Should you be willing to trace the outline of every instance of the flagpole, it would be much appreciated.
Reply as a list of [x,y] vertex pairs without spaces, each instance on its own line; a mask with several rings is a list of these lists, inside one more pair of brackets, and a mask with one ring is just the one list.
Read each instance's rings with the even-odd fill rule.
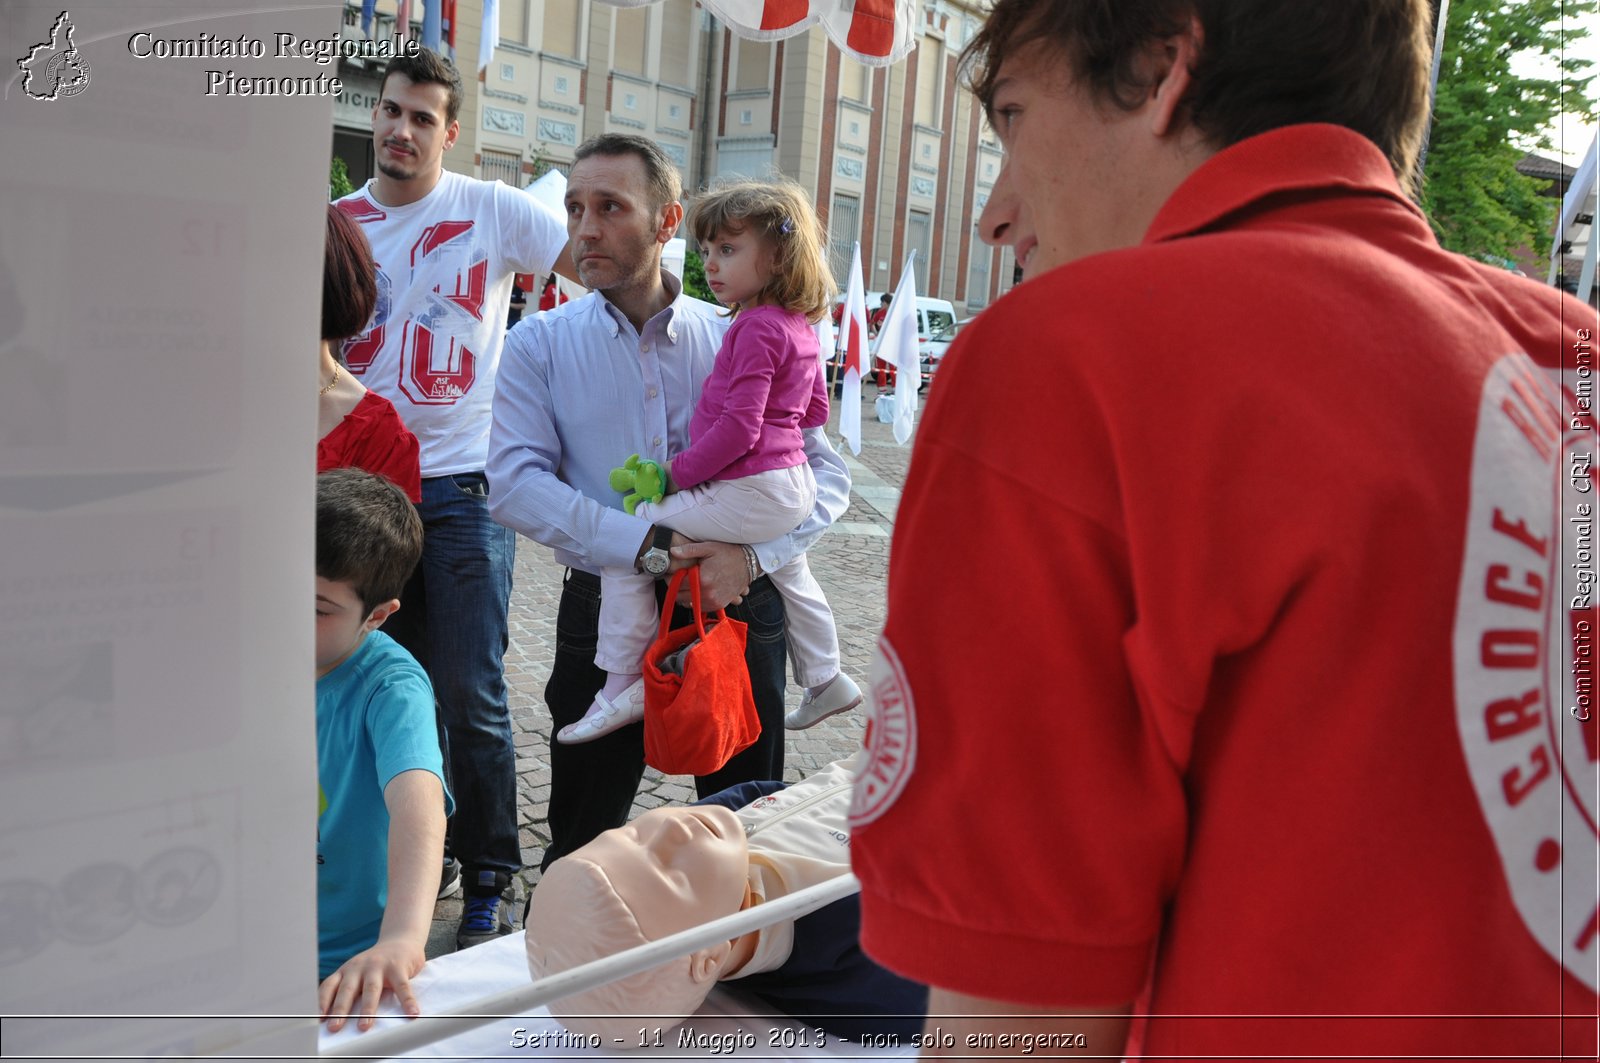
[[1446,38],[1447,20],[1450,0],[1437,0],[1436,29],[1430,76],[1428,102],[1428,119],[1424,127],[1422,141],[1416,165],[1417,186],[1419,196],[1425,169],[1431,136],[1443,50]]

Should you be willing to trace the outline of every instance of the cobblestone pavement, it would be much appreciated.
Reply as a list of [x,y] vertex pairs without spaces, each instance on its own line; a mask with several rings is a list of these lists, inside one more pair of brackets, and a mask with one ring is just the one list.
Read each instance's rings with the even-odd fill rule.
[[[885,587],[890,533],[912,446],[896,444],[890,427],[873,417],[874,386],[863,387],[861,455],[852,455],[839,442],[836,410],[828,433],[849,464],[853,487],[848,510],[810,551],[810,563],[833,608],[839,632],[844,670],[863,685],[885,614]],[[522,900],[538,879],[538,867],[548,836],[545,820],[551,780],[547,761],[551,723],[542,698],[554,654],[556,609],[563,575],[549,550],[529,540],[519,539],[510,614],[511,645],[504,659],[519,773],[518,814],[523,861],[529,866],[518,879],[516,912],[520,923]],[[786,778],[793,782],[860,748],[864,720],[860,711],[837,715],[807,730],[787,733]],[[634,807],[634,814],[669,803],[685,803],[695,798],[692,776],[667,776],[647,767]],[[452,951],[460,909],[460,894],[438,901],[427,952],[430,957]],[[788,697],[790,709],[799,702],[799,689],[791,684]]]

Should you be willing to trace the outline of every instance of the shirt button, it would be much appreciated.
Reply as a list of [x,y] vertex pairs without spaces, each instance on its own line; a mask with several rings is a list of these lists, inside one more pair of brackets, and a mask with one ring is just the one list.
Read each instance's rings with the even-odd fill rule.
[[658,393],[656,388],[651,388],[648,393],[648,397],[652,399],[656,398]]
[[654,446],[660,446],[662,442],[661,437],[658,436],[654,437],[652,442]]
[[640,345],[640,353],[648,353],[650,349],[649,343],[643,341]]

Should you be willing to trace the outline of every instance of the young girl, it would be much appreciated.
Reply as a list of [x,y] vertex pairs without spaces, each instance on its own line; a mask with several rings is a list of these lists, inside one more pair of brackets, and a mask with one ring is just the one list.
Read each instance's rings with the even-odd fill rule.
[[[691,445],[668,462],[666,497],[637,504],[635,515],[695,539],[744,544],[766,541],[794,530],[813,509],[817,488],[803,450],[802,430],[826,424],[828,401],[813,323],[827,313],[834,285],[824,257],[822,228],[803,190],[789,182],[743,182],[721,187],[700,197],[690,214],[689,230],[702,249],[707,283],[734,317],[690,422]],[[653,578],[627,569],[603,569],[597,666],[608,672],[607,682],[584,717],[558,732],[557,741],[570,744],[592,740],[643,718],[642,657],[656,634],[657,618]],[[832,614],[803,554],[769,575],[785,602],[787,637],[796,680],[807,689],[800,706],[786,716],[785,726],[799,730],[861,703],[860,688],[840,670],[837,634]]]

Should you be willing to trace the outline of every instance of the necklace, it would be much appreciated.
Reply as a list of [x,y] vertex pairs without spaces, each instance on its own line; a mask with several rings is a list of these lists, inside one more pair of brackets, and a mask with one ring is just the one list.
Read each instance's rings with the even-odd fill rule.
[[328,383],[320,389],[319,397],[327,394],[335,386],[339,379],[339,367],[336,361],[334,366],[333,373]]

